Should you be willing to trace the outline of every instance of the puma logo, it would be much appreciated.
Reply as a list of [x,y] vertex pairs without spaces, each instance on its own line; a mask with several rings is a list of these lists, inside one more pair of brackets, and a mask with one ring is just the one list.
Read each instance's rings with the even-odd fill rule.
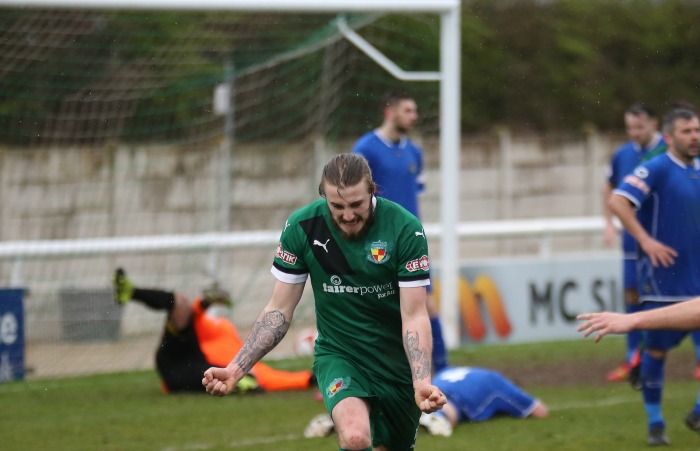
[[330,240],[331,239],[327,239],[325,243],[321,243],[321,242],[315,239],[314,238],[313,245],[318,246],[323,248],[326,253],[328,253],[326,246]]
[[423,236],[424,239],[425,237],[425,236],[423,232],[422,231],[420,232],[414,232],[415,234],[415,236]]

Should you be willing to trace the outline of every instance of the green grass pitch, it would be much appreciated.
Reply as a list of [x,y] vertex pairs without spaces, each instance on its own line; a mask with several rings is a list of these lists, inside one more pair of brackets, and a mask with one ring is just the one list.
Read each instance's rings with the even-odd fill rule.
[[[7,450],[149,450],[174,451],[197,450],[334,450],[338,447],[334,436],[321,439],[305,439],[301,433],[311,417],[324,411],[322,403],[315,400],[313,391],[235,396],[218,398],[202,395],[162,395],[154,371],[60,379],[32,380],[0,384],[0,449]],[[482,423],[459,425],[451,438],[431,437],[423,430],[419,435],[416,450],[620,450],[637,450],[646,448],[645,416],[640,395],[624,383],[601,383],[602,374],[597,370],[568,381],[538,383],[536,377],[520,382],[529,392],[542,399],[551,408],[551,416],[545,420],[499,418]],[[451,353],[452,363],[491,367],[512,372],[520,367],[536,374],[538,369],[577,367],[596,368],[601,363],[616,362],[624,346],[621,338],[606,339],[598,345],[589,340],[519,345],[489,345],[465,347]],[[685,428],[682,418],[695,401],[700,384],[689,377],[684,380],[669,380],[664,393],[664,411],[673,450],[700,450],[700,437]],[[270,362],[275,366],[290,369],[309,367],[309,359]],[[677,352],[683,359],[692,360],[692,351],[687,343]]]

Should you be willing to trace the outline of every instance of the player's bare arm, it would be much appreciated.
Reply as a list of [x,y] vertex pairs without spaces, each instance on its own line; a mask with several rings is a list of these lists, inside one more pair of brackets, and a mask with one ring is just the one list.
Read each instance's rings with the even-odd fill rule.
[[607,246],[611,246],[619,234],[619,233],[613,221],[613,214],[607,202],[611,195],[613,189],[606,180],[602,190],[603,198],[603,215],[605,223],[604,236],[604,241]]
[[600,341],[605,335],[612,334],[623,334],[628,333],[634,330],[633,317],[624,314],[609,312],[599,312],[595,313],[578,314],[577,319],[585,322],[578,327],[577,331],[582,332],[584,337],[588,337],[592,334],[596,334],[595,342]]
[[577,330],[584,333],[584,338],[596,333],[595,342],[599,341],[604,335],[626,333],[633,330],[656,330],[660,329],[679,330],[695,330],[700,328],[700,297],[688,301],[676,303],[665,307],[629,314],[623,314],[608,312],[587,313],[578,315],[577,319],[584,321]]
[[254,325],[252,330],[241,350],[233,360],[240,368],[245,373],[249,372],[252,368],[259,360],[276,346],[285,336],[290,326],[290,322],[280,310],[274,310],[270,311],[263,311]]
[[430,356],[431,350],[421,346],[420,340],[420,336],[417,330],[405,330],[403,337],[403,342],[406,353],[408,357],[412,372],[414,382],[423,380],[429,377],[431,373],[431,358]]
[[277,280],[273,289],[272,297],[259,316],[242,348],[226,368],[211,368],[205,372],[202,382],[207,392],[215,396],[223,396],[231,392],[239,381],[245,376],[260,359],[270,351],[283,339],[289,328],[294,311],[300,300],[305,284],[288,284]]
[[431,384],[432,358],[432,336],[426,308],[426,294],[424,286],[419,288],[401,288],[400,291],[403,328],[403,344],[411,368],[416,402],[422,411],[429,413],[441,409],[446,402],[445,396],[438,388]]
[[635,209],[627,198],[618,194],[612,194],[609,200],[609,206],[612,211],[620,220],[625,229],[636,239],[640,246],[650,258],[653,266],[658,267],[660,264],[664,267],[668,267],[674,264],[678,252],[651,237],[637,219]]
[[425,381],[429,382],[432,368],[432,338],[429,320],[426,307],[426,291],[424,287],[400,288],[400,296],[403,331],[403,344],[412,372],[414,387],[417,382]]

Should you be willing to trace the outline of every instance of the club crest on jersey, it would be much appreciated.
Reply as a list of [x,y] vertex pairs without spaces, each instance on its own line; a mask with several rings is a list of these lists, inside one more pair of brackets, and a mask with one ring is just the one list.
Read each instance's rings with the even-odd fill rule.
[[377,264],[381,264],[385,263],[390,260],[391,255],[390,253],[393,247],[387,242],[379,241],[369,242],[368,248],[369,250],[368,260],[372,262]]
[[350,377],[346,378],[337,378],[332,381],[326,389],[328,398],[332,398],[340,391],[346,388],[350,385],[351,379]]

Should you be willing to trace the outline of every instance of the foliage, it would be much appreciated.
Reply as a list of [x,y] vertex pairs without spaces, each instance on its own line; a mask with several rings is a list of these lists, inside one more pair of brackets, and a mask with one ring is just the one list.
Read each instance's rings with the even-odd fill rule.
[[[332,57],[324,51],[339,43],[333,15],[314,14],[248,14],[187,12],[49,11],[4,9],[0,17],[0,66],[0,138],[4,143],[31,145],[41,135],[73,136],[72,142],[81,141],[81,129],[128,141],[186,139],[191,132],[210,137],[222,132],[221,118],[211,118],[212,87],[226,78],[224,63],[233,59],[237,75],[308,45],[316,49],[288,66],[275,69],[279,78],[254,75],[260,85],[238,95],[242,105],[252,105],[248,115],[279,124],[274,133],[245,119],[236,122],[240,139],[289,139],[307,126],[306,132],[354,135],[377,124],[377,101],[388,87],[411,90],[416,96],[428,126],[420,128],[428,134],[439,132],[438,94],[434,83],[399,83],[349,44],[339,58],[346,66],[334,73],[318,72]],[[602,130],[619,130],[623,108],[641,100],[662,111],[673,101],[699,102],[700,64],[695,48],[700,39],[700,3],[681,0],[552,0],[464,0],[462,8],[461,117],[463,132],[486,132],[496,125],[539,131],[580,130],[583,124],[593,124]],[[365,14],[348,17],[366,39],[406,70],[438,70],[439,62],[440,17],[436,15],[390,14],[369,20]],[[306,100],[315,91],[322,91],[322,78],[335,89],[314,102]],[[260,107],[271,98],[288,109],[274,112]],[[72,115],[94,114],[70,124]],[[309,126],[315,113],[321,123]]]
[[700,38],[700,30],[693,25],[700,19],[700,6],[697,2],[638,0],[593,0],[589,1],[565,0],[547,2],[474,0],[465,4],[463,26],[463,116],[465,129],[481,129],[495,123],[542,130],[575,129],[586,123],[592,123],[603,129],[619,129],[622,111],[632,102],[643,101],[663,110],[670,102],[682,99],[694,103],[699,100],[697,89],[700,78],[700,61],[695,56],[695,44]]

